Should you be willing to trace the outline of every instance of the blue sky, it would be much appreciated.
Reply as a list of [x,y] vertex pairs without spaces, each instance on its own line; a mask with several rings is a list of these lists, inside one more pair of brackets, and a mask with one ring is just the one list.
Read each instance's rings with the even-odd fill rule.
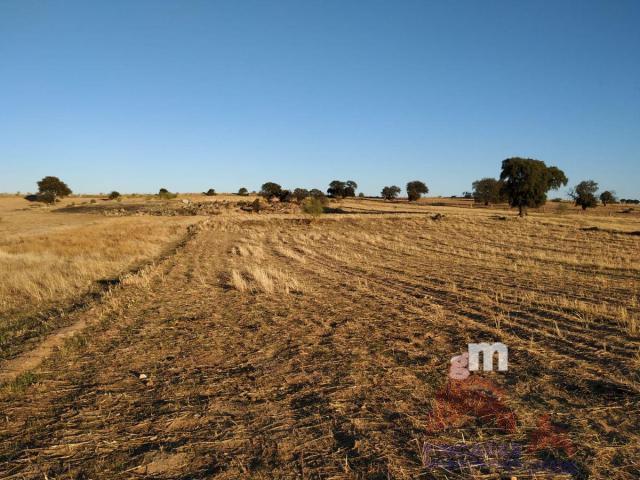
[[636,1],[361,1],[339,0],[311,1],[165,1],[57,1],[3,0],[0,4],[0,191],[34,191],[36,181],[46,175],[58,175],[77,192],[155,192],[161,187],[180,192],[207,190],[236,191],[241,185],[253,190],[269,179],[288,187],[319,187],[324,190],[331,179],[354,179],[366,194],[378,194],[382,186],[420,179],[428,184],[433,195],[461,194],[476,178],[498,175],[501,160],[511,156],[535,157],[564,169],[573,184],[590,177],[623,197],[640,197],[640,2]]

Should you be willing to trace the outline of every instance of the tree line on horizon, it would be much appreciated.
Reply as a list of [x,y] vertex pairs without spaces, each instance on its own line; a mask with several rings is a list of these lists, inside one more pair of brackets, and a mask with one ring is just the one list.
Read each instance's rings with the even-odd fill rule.
[[[465,192],[465,198],[473,198],[476,202],[488,205],[508,202],[511,207],[517,208],[520,216],[527,216],[527,209],[540,207],[546,203],[548,191],[556,190],[568,184],[568,179],[563,171],[555,166],[547,166],[544,161],[529,158],[513,157],[503,160],[499,179],[487,177],[472,182],[472,192]],[[327,197],[340,199],[344,198],[355,197],[358,186],[354,180],[332,180],[325,193],[318,189],[296,188],[292,190],[286,189],[277,183],[269,181],[263,184],[258,194],[269,201],[276,199],[282,202],[298,201],[303,202],[307,199],[314,199],[324,204]],[[585,210],[597,206],[599,201],[604,205],[618,203],[638,204],[640,201],[633,199],[617,199],[614,191],[606,190],[598,194],[598,183],[592,180],[585,180],[580,182],[568,192],[575,205]],[[65,182],[54,176],[47,176],[37,182],[38,194],[25,196],[27,200],[54,204],[58,199],[71,195],[72,191]],[[416,201],[429,192],[429,188],[423,181],[415,180],[406,184],[407,197],[409,201]],[[381,197],[386,200],[395,200],[402,190],[395,185],[382,187]],[[160,198],[174,198],[177,194],[169,192],[166,188],[161,188],[158,194]],[[250,192],[243,186],[236,195],[247,196]],[[109,194],[109,199],[119,199],[121,193],[114,191]],[[216,195],[215,188],[202,193],[209,196]],[[364,193],[359,193],[358,197],[364,197]]]

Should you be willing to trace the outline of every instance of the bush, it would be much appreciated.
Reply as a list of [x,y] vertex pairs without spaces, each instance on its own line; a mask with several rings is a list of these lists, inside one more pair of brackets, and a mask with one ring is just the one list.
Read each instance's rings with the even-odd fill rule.
[[278,196],[279,201],[282,202],[289,202],[293,199],[292,193],[290,190],[284,189],[285,190],[281,190],[280,194]]
[[325,202],[321,198],[313,197],[308,197],[303,201],[302,206],[302,211],[306,214],[316,217],[320,216],[324,212]]
[[247,188],[243,187],[241,187],[238,191],[237,195],[238,194],[240,196],[246,196],[248,195],[248,191]]
[[109,195],[108,197],[110,200],[114,200],[119,198],[121,195],[120,193],[116,191],[112,191]]
[[216,193],[215,189],[211,188],[206,191],[208,192],[202,192],[207,196],[215,196],[216,194]]
[[166,188],[161,188],[159,191],[158,196],[162,199],[172,199],[177,197],[176,193],[169,192]]
[[293,197],[297,200],[295,201],[301,202],[306,198],[310,196],[310,192],[306,189],[300,188],[296,188],[293,192]]
[[282,193],[282,189],[280,185],[276,183],[272,182],[265,182],[261,188],[260,195],[268,200],[269,200],[275,197],[279,198]]
[[313,189],[309,191],[309,197],[321,199],[324,202],[326,202],[326,197],[324,193],[321,190],[317,189]]
[[259,198],[257,198],[251,203],[251,207],[253,211],[257,213],[258,212],[262,209],[262,204]]

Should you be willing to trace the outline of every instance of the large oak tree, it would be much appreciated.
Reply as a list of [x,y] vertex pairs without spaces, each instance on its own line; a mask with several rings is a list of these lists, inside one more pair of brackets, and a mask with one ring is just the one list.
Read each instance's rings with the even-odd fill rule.
[[515,157],[506,159],[502,163],[502,168],[500,179],[503,183],[502,191],[507,197],[511,206],[519,208],[519,216],[527,215],[527,208],[534,208],[543,205],[546,201],[547,192],[567,184],[568,180],[563,171],[556,167],[547,167],[543,161],[528,158]]

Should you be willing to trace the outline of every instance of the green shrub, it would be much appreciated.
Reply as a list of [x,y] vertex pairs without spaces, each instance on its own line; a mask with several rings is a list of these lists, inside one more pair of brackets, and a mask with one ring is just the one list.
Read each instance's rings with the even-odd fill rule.
[[280,197],[282,193],[282,188],[279,184],[272,182],[267,182],[262,185],[260,193],[265,199],[270,200],[275,197],[276,198]]
[[25,392],[28,387],[38,382],[38,377],[33,373],[30,370],[19,375],[13,380],[6,384],[6,388],[11,392],[15,394],[21,394]]
[[177,197],[177,194],[169,191],[165,188],[161,188],[158,194],[159,198],[167,200],[168,199],[172,199]]
[[308,197],[303,201],[302,206],[302,211],[306,214],[316,217],[320,216],[324,212],[325,202],[321,198],[313,197]]
[[292,194],[296,201],[301,202],[306,198],[310,196],[310,194],[308,190],[303,188],[296,188],[293,192],[293,194]]

